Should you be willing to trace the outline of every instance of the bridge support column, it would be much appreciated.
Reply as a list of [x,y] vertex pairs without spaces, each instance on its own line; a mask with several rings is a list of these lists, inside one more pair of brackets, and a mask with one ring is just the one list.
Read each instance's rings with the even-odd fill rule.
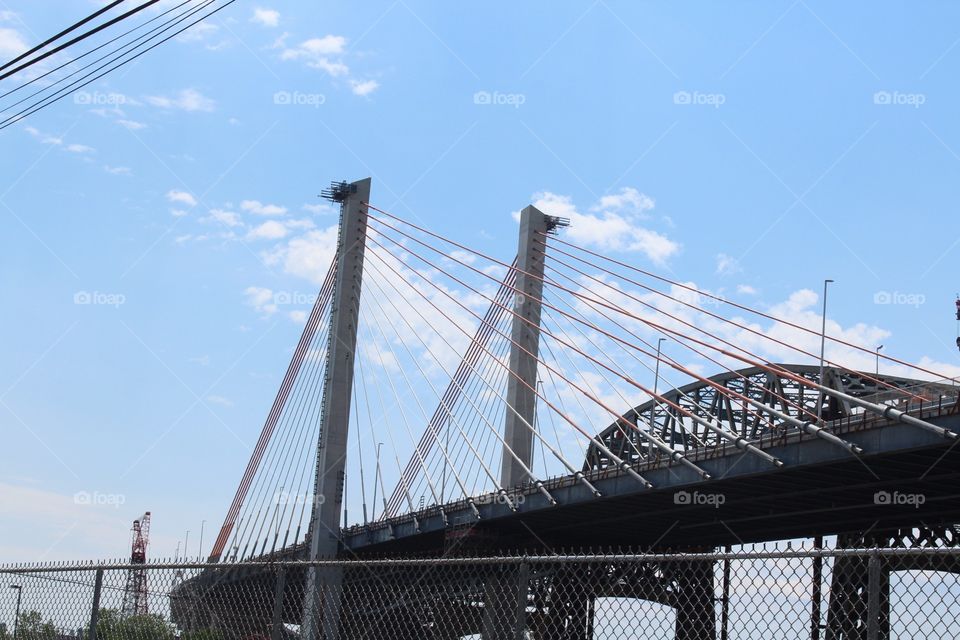
[[506,401],[515,411],[506,410],[504,429],[505,446],[502,454],[501,485],[505,490],[531,480],[522,464],[511,454],[507,447],[528,467],[532,467],[533,435],[529,425],[533,425],[536,405],[537,370],[544,268],[544,244],[543,235],[561,223],[558,219],[544,214],[533,206],[527,206],[521,213],[514,301],[509,365],[511,374],[508,378]]
[[674,605],[676,613],[675,634],[676,640],[715,640],[717,636],[715,604],[714,599],[714,561],[701,561],[681,562],[671,566],[676,590]]
[[884,640],[889,637],[889,568],[883,566],[878,555],[874,554],[869,557],[841,557],[836,559],[833,571],[825,636],[826,640]]
[[595,590],[595,583],[592,577],[583,573],[590,571],[584,566],[575,566],[568,570],[562,569],[551,579],[549,601],[549,608],[542,621],[537,638],[545,640],[589,640],[594,636],[592,632]]
[[524,640],[527,623],[526,614],[529,586],[529,567],[525,563],[517,567],[509,567],[498,570],[487,579],[484,586],[484,612],[482,634],[482,640]]
[[[342,203],[337,253],[337,268],[332,296],[329,336],[328,340],[312,514],[309,532],[309,560],[334,559],[339,549],[344,480],[357,332],[368,211],[365,203],[369,201],[371,180],[367,178],[350,184],[336,184],[327,195],[333,200]],[[302,635],[303,640],[335,640],[339,634],[340,602],[342,586],[342,569],[335,567],[311,567],[307,570]]]

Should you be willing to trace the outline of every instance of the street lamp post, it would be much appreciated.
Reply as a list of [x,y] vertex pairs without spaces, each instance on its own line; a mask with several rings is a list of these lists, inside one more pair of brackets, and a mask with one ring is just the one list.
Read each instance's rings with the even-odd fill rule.
[[205,524],[206,520],[204,519],[201,523],[200,535],[199,544],[198,555],[198,559],[202,560],[203,539],[204,529]]
[[[662,337],[657,340],[657,347],[655,367],[655,377],[653,390],[654,402],[651,412],[650,427],[653,431],[657,412],[659,406],[659,402],[657,398],[657,393],[659,377],[659,368],[661,353],[661,347],[666,338]],[[647,444],[652,448],[652,441]]]
[[[378,442],[376,448],[376,457],[374,484],[373,509],[372,520],[376,520],[375,513],[377,506],[378,486],[378,482],[380,482],[380,451],[383,444],[382,442]],[[384,504],[384,513],[381,515],[385,515],[386,508],[386,504]],[[384,494],[384,500],[387,498]]]
[[883,347],[885,345],[879,345],[876,349],[876,368],[875,373],[878,378],[879,375],[879,365],[880,351]]
[[17,640],[19,619],[21,602],[22,592],[22,585],[10,585],[10,589],[15,589],[17,592],[17,599],[16,603],[14,623],[13,640]]
[[[825,279],[823,289],[822,312],[822,319],[821,342],[819,370],[819,385],[825,386],[824,371],[825,345],[825,331],[827,307],[827,296],[828,284],[833,283],[833,279]],[[822,408],[823,402],[823,391],[818,389],[818,394],[817,409],[819,422],[822,425],[824,421]]]

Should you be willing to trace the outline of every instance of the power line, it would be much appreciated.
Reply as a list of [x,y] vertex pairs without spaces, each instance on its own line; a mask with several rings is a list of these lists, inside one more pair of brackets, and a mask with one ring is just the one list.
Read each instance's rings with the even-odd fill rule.
[[0,66],[1,71],[40,50],[53,42],[106,12],[125,1],[126,0],[115,0],[114,2],[98,10],[56,34],[48,39]]
[[128,18],[148,7],[160,1],[158,0],[148,0],[147,2],[88,31],[20,65],[15,68],[0,75],[0,80],[3,80],[73,45],[98,33],[103,30]]
[[[143,50],[84,82],[80,82],[115,61],[124,54],[99,67],[95,70],[52,95],[11,116],[0,123],[0,131],[23,119],[62,99],[71,93],[71,87],[75,90],[86,86],[113,71],[133,61],[151,50],[175,37],[196,24],[236,2],[236,0],[228,0],[223,5],[205,14],[196,20]],[[179,18],[174,22],[181,22],[186,18]]]
[[[105,42],[90,50],[51,69],[40,75],[30,79],[19,86],[0,94],[0,99],[4,98],[69,66],[105,47],[123,38],[187,4],[195,0],[184,0],[177,5],[166,10],[143,23]],[[64,77],[32,94],[9,106],[7,110],[41,93],[76,74],[110,55],[109,53],[104,56]],[[119,48],[113,50],[113,54],[120,49],[127,46],[160,28],[158,26]]]

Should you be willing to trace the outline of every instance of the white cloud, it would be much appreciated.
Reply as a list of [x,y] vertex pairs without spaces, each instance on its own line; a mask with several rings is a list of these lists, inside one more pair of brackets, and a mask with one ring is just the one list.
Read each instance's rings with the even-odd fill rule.
[[275,27],[279,25],[280,15],[278,11],[271,9],[267,9],[256,7],[250,20],[267,27]]
[[195,112],[200,111],[209,112],[215,110],[215,102],[211,99],[203,95],[197,90],[188,88],[181,91],[174,96],[149,96],[145,98],[146,102],[154,106],[166,109],[177,109],[189,112]]
[[309,280],[317,284],[322,284],[335,252],[339,226],[335,225],[322,230],[318,229],[312,230],[301,236],[290,239],[286,244],[264,257],[268,264],[281,264],[286,272]]
[[15,57],[28,49],[26,42],[19,32],[13,29],[4,27],[0,27],[0,58],[7,59]]
[[453,260],[472,265],[476,260],[476,255],[467,251],[456,249],[449,252],[449,255]]
[[70,152],[77,153],[90,153],[95,151],[95,149],[89,146],[80,144],[70,144],[66,146],[66,150]]
[[300,324],[304,323],[307,319],[308,315],[306,311],[300,310],[289,311],[288,317],[294,322]]
[[317,204],[303,204],[301,208],[315,215],[330,215],[336,213],[337,209],[331,205],[326,203],[321,203]]
[[176,40],[183,42],[197,42],[202,41],[219,32],[219,26],[204,21],[192,26],[181,34],[177,35]]
[[108,173],[114,175],[120,175],[127,176],[132,175],[132,171],[129,167],[104,165],[104,170]]
[[25,127],[25,131],[35,138],[39,140],[40,143],[58,146],[63,144],[63,139],[60,137],[44,133],[31,126]]
[[379,87],[379,83],[375,80],[366,80],[364,81],[352,80],[350,82],[352,91],[355,95],[362,96],[366,96],[370,94]]
[[736,289],[738,293],[746,295],[757,295],[757,290],[753,287],[749,285],[745,284],[739,284]]
[[273,292],[267,288],[254,286],[250,286],[243,291],[246,297],[246,303],[260,313],[271,315],[277,311],[277,305],[275,304]]
[[171,202],[181,203],[191,207],[196,206],[197,202],[196,198],[191,193],[180,190],[173,189],[168,191],[166,195],[167,200]]
[[210,395],[206,398],[208,402],[226,407],[232,407],[234,403],[232,401],[225,397],[217,395]]
[[346,75],[350,70],[342,61],[332,58],[343,53],[347,39],[341,36],[328,35],[321,38],[311,38],[294,47],[284,49],[280,56],[282,60],[303,60],[308,67],[322,70],[335,77]]
[[207,222],[214,221],[222,224],[228,227],[233,227],[242,226],[242,224],[237,213],[220,209],[210,209],[208,217],[202,219],[202,221]]
[[[606,251],[639,252],[655,263],[662,264],[679,251],[681,245],[663,234],[643,226],[641,222],[646,218],[645,212],[654,206],[653,200],[632,188],[623,188],[620,193],[604,197],[589,210],[593,213],[586,214],[579,211],[570,197],[547,192],[536,194],[534,205],[546,214],[567,218],[572,222],[564,234],[573,242]],[[514,212],[515,219],[519,219],[519,212]]]
[[276,240],[284,237],[289,233],[287,228],[283,223],[273,220],[265,222],[253,229],[247,234],[247,238],[253,240]]
[[[72,488],[81,490],[71,494],[62,494],[44,489],[16,484],[0,483],[0,493],[5,497],[0,503],[0,519],[4,524],[6,534],[0,545],[0,555],[6,558],[30,558],[41,560],[59,556],[74,561],[115,556],[115,550],[125,543],[129,545],[129,504],[136,500],[137,496],[122,494],[108,494],[91,486]],[[112,504],[89,500],[95,494],[108,495],[113,499]],[[127,504],[122,508],[117,507],[120,502]]]
[[175,217],[182,217],[187,215],[188,213],[187,211],[180,209],[170,209],[170,214]]
[[619,194],[612,194],[601,197],[598,203],[590,209],[594,211],[615,210],[613,211],[626,210],[641,213],[652,209],[656,206],[654,200],[648,196],[631,187],[627,187],[622,189]]
[[[301,56],[339,54],[343,52],[346,44],[346,38],[342,36],[327,35],[321,38],[313,38],[303,42],[294,51],[291,55],[294,57]],[[284,55],[289,57],[285,51]]]
[[147,127],[147,125],[141,122],[125,119],[118,119],[117,123],[126,128],[130,130],[139,130],[143,129]]
[[287,31],[278,36],[276,39],[268,48],[271,49],[286,49],[286,41],[290,35]]
[[287,208],[277,205],[269,204],[265,204],[255,200],[243,200],[240,205],[241,209],[256,215],[275,216],[285,215],[287,212]]
[[716,255],[716,273],[720,275],[732,275],[742,271],[739,261],[735,258],[723,253],[721,253]]

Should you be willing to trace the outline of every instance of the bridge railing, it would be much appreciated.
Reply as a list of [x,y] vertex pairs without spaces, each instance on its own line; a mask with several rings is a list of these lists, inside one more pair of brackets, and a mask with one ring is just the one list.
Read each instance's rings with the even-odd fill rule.
[[289,562],[227,564],[171,563],[132,565],[118,563],[0,565],[0,638],[24,640],[203,640],[299,637],[306,571],[311,565],[323,569],[322,600],[337,605],[324,611],[339,611],[336,625],[324,625],[329,638],[335,628],[339,638],[680,638],[695,640],[730,638],[960,638],[960,548],[885,549],[796,549],[768,548],[683,554],[577,553],[544,556],[411,558],[339,561],[317,563]]

